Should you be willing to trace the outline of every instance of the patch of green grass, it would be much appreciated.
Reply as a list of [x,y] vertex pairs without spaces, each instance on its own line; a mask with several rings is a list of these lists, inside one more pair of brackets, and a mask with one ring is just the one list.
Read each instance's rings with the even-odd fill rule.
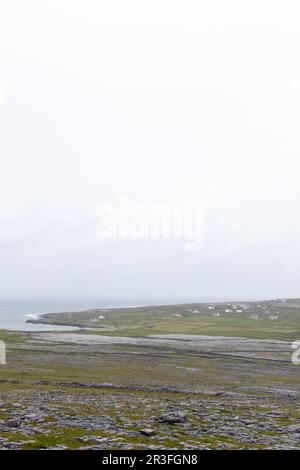
[[[300,337],[300,304],[288,305],[270,301],[261,303],[249,302],[248,310],[241,312],[224,313],[228,304],[216,304],[215,312],[220,313],[219,317],[212,316],[205,304],[190,304],[149,307],[110,309],[96,309],[79,312],[61,313],[43,316],[43,321],[56,324],[83,325],[94,327],[85,334],[106,334],[124,336],[147,336],[151,334],[197,334],[221,336],[236,336],[260,339],[272,339],[291,340]],[[275,321],[269,320],[269,316],[262,307],[279,311],[279,319]],[[254,314],[258,314],[258,320],[250,317]],[[99,320],[99,316],[105,316],[104,320]]]
[[[58,445],[63,445],[70,449],[74,449],[92,442],[92,437],[96,436],[99,437],[106,437],[108,433],[102,432],[98,432],[94,433],[88,432],[84,429],[80,428],[67,428],[61,429],[52,427],[47,429],[50,431],[46,434],[42,433],[38,433],[34,435],[34,441],[27,444],[24,444],[23,449],[25,450],[29,450],[46,449]],[[87,436],[87,433],[91,438],[91,440],[84,443],[78,438]]]

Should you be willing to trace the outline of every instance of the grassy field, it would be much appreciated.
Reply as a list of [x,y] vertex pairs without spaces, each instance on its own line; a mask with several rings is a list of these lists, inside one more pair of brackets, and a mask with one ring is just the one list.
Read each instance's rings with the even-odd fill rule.
[[147,336],[153,334],[166,334],[171,333],[196,335],[231,336],[262,339],[294,340],[300,337],[300,305],[296,303],[284,303],[269,301],[270,302],[250,303],[239,313],[239,309],[233,310],[232,304],[216,304],[214,310],[209,310],[209,305],[203,304],[194,304],[166,306],[114,309],[106,310],[101,309],[67,313],[51,314],[44,315],[38,322],[62,325],[69,325],[92,328],[94,333],[124,336]]
[[[298,446],[291,438],[289,426],[297,426],[300,416],[298,392],[300,380],[300,368],[287,361],[249,358],[171,349],[164,347],[148,347],[123,344],[96,344],[50,343],[44,333],[21,333],[2,331],[0,335],[7,343],[7,364],[0,367],[0,448],[44,449],[57,447],[70,449],[85,448],[133,449],[163,448],[178,449],[199,448],[216,449],[281,448],[289,445]],[[160,417],[168,412],[185,414],[185,422],[173,425],[161,422]],[[8,428],[4,425],[10,419],[19,419],[21,424],[15,428]],[[147,436],[143,434],[145,428],[150,428],[153,435]]]
[[[51,448],[146,449],[150,448],[193,449],[299,448],[299,443],[292,430],[299,425],[300,414],[299,393],[300,367],[293,364],[290,359],[292,341],[300,338],[300,303],[296,301],[282,302],[249,303],[242,308],[229,303],[213,305],[197,304],[105,310],[100,309],[43,316],[40,322],[79,326],[77,331],[38,333],[0,331],[0,339],[6,342],[8,364],[0,366],[0,448],[42,449]],[[169,340],[148,338],[152,335],[165,335],[170,333],[177,334],[218,336],[218,345],[210,339],[206,339],[212,346],[206,350],[202,339],[196,349],[175,338],[176,345]],[[160,416],[170,413],[183,413],[184,421],[173,425],[163,422]],[[221,336],[252,338],[260,340],[286,340],[286,343],[237,340],[223,340]],[[19,420],[19,426],[11,428],[5,424],[11,420]],[[107,343],[101,335],[123,337],[127,339],[109,338]],[[151,436],[143,434],[149,427]]]

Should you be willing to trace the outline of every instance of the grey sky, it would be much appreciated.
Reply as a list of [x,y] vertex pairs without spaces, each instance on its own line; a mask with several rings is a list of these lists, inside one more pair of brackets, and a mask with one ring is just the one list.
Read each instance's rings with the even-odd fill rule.
[[[145,2],[128,0],[92,1],[61,0],[41,1],[2,0],[0,7],[0,263],[1,297],[48,296],[225,298],[244,297],[299,296],[300,226],[298,214],[300,198],[299,176],[300,72],[299,47],[300,42],[299,19],[300,8],[297,1],[184,1],[164,0]],[[97,209],[102,202],[112,202],[125,195],[133,202],[200,202],[206,206],[206,246],[200,252],[187,252],[181,242],[101,242],[96,239]]]

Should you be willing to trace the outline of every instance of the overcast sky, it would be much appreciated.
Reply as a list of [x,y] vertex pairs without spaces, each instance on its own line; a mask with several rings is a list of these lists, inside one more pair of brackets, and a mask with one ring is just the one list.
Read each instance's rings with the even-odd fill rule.
[[[300,6],[298,1],[182,0],[79,0],[1,0],[0,9],[0,297],[27,297],[200,298],[265,298],[281,296],[299,297],[300,237],[299,209],[300,205],[299,163],[300,149]],[[97,209],[101,203],[113,202],[124,196],[134,203],[201,203],[206,207],[206,243],[201,251],[187,251],[181,241],[148,242],[142,241],[104,242],[96,239]]]

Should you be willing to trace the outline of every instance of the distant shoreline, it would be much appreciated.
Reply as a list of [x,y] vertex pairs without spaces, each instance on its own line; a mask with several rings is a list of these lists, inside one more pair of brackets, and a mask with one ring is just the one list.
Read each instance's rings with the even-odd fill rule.
[[[242,301],[213,301],[167,304],[113,306],[66,311],[59,312],[27,315],[29,318],[25,323],[59,326],[68,326],[80,328],[96,328],[100,329],[113,327],[112,318],[110,317],[106,318],[105,313],[109,315],[110,312],[115,314],[124,311],[130,315],[131,311],[135,313],[135,315],[139,309],[141,314],[153,313],[154,311],[158,312],[166,310],[167,314],[173,313],[178,316],[182,314],[195,314],[199,313],[197,309],[204,309],[207,315],[218,316],[225,314],[236,314],[249,311],[254,308],[261,308],[262,312],[269,309],[273,311],[283,306],[287,307],[300,308],[300,299],[277,299],[252,301],[254,300]],[[221,312],[214,314],[214,309]]]

